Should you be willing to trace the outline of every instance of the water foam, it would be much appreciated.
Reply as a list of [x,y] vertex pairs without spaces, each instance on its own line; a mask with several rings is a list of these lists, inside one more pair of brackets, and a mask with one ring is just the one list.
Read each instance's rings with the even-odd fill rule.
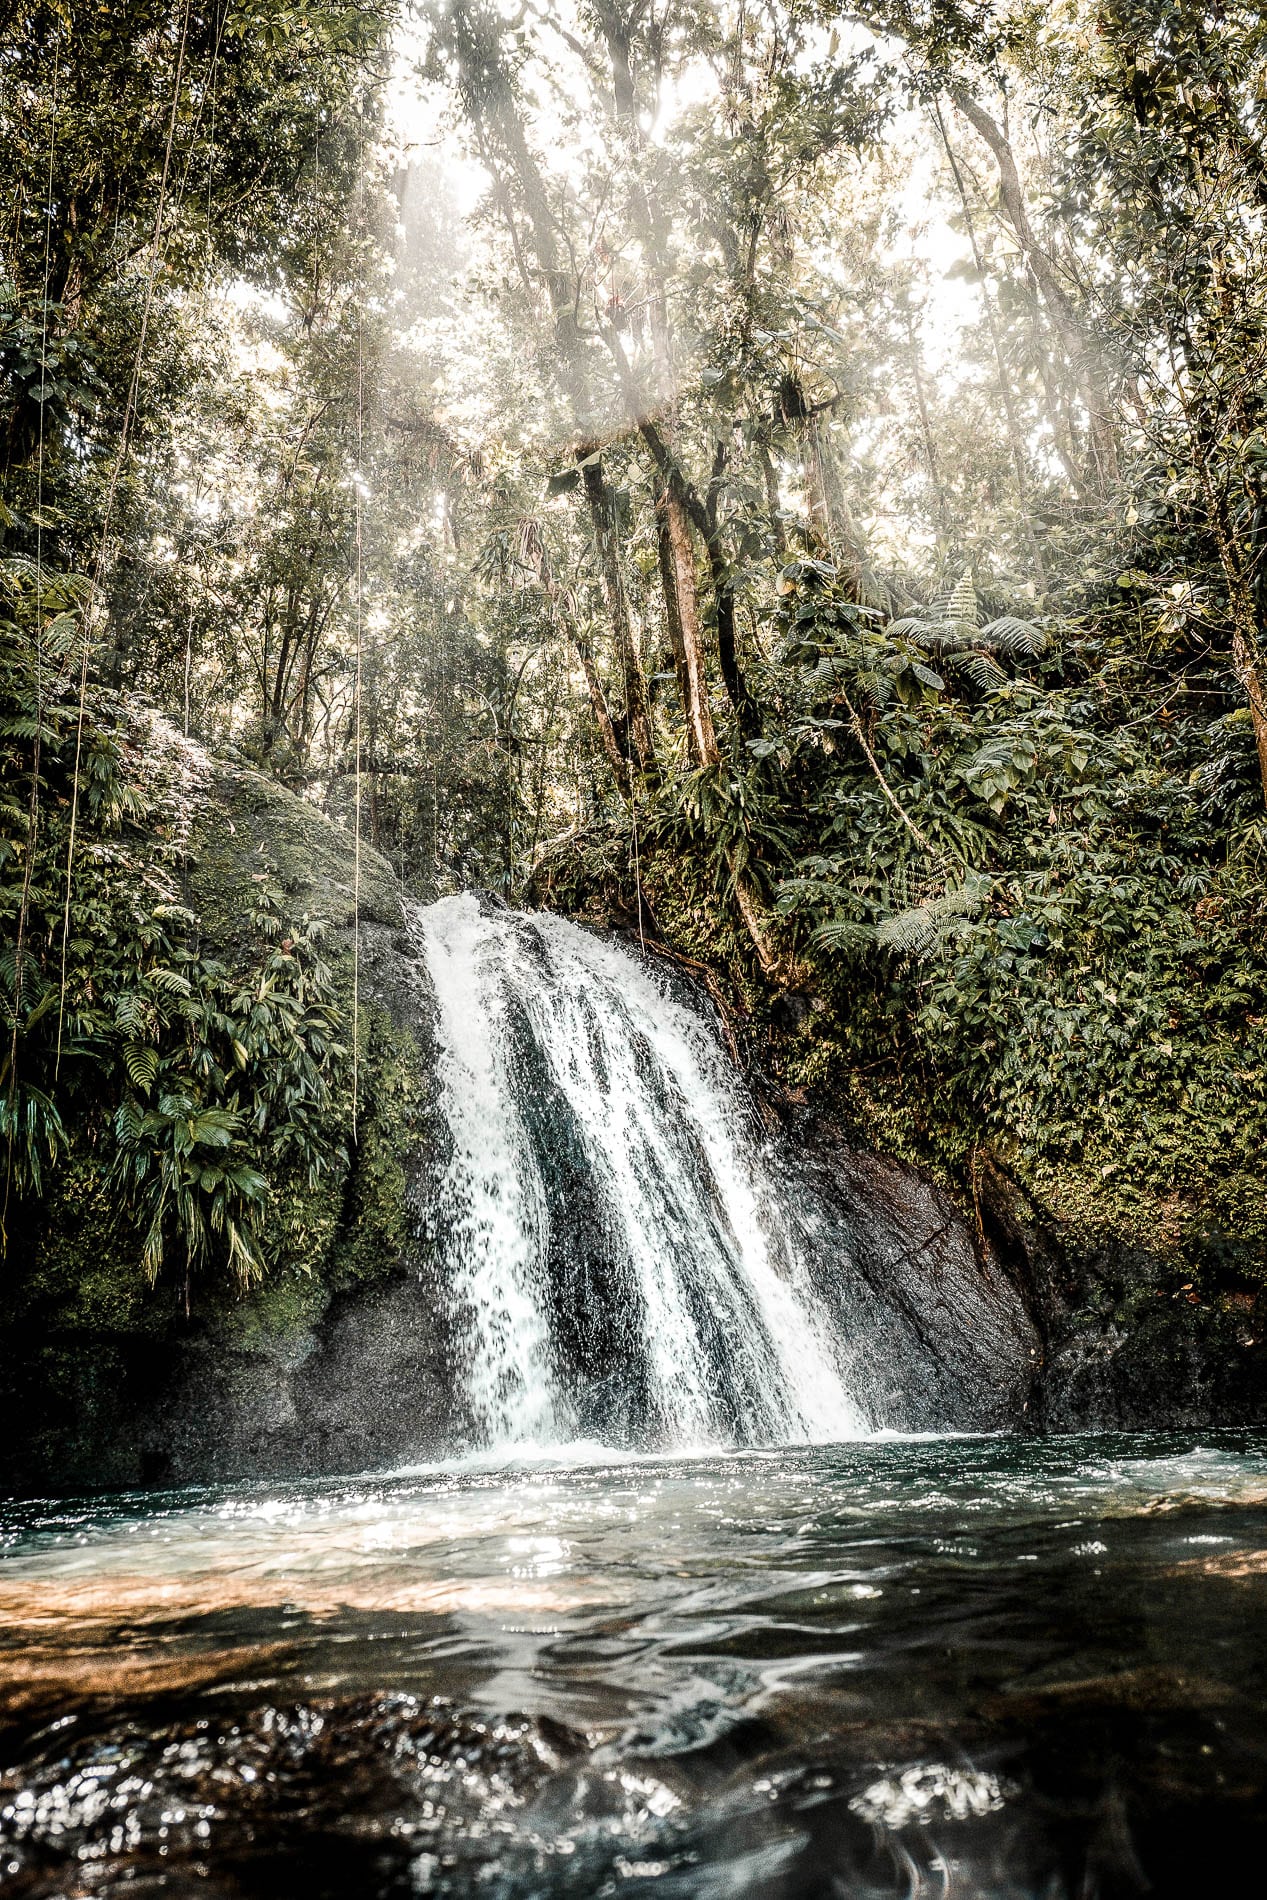
[[414,913],[436,995],[441,1105],[453,1151],[435,1197],[443,1260],[465,1346],[466,1397],[477,1446],[562,1445],[595,1437],[654,1447],[825,1442],[862,1436],[868,1425],[843,1382],[837,1333],[801,1259],[743,1094],[712,1026],[644,957],[549,914],[519,914],[464,894]]

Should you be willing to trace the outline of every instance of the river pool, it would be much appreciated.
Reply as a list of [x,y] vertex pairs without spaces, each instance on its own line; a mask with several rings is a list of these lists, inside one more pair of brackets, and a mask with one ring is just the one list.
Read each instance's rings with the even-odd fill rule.
[[0,1505],[0,1889],[21,1896],[287,1896],[600,1896],[1069,1896],[1241,1894],[1262,1884],[1267,1827],[1267,1436],[1215,1433],[1115,1437],[889,1439],[807,1449],[634,1458],[589,1447],[353,1479]]

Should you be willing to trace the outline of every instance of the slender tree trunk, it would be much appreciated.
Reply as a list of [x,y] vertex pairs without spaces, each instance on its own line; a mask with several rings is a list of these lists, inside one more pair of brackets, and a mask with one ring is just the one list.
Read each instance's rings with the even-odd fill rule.
[[668,554],[662,573],[667,569],[666,612],[679,629],[682,646],[687,719],[692,753],[698,766],[712,766],[721,762],[710,705],[700,616],[693,540],[682,500],[667,485],[662,489],[658,504],[663,516]]
[[[666,278],[664,221],[641,173],[642,140],[631,55],[638,8],[626,14],[609,0],[597,0],[596,15],[606,44],[612,77],[614,117],[628,147],[632,197],[640,240],[649,261],[651,321],[657,383],[670,402],[658,435],[672,458],[676,480],[667,481],[670,560],[661,562],[662,581],[667,569],[675,578],[664,594],[671,639],[689,623],[698,630],[701,621],[698,580],[693,556],[687,564],[676,553],[674,537],[684,528],[689,548],[691,515],[682,513],[675,486],[682,494],[689,490],[673,442],[673,343],[669,325]],[[726,690],[742,726],[752,727],[755,715],[738,660],[733,590],[721,544],[715,504],[715,486],[725,462],[724,450],[716,460],[707,506],[691,512],[704,542],[715,611],[720,665]],[[643,405],[634,399],[627,360],[617,347],[618,366],[633,422],[637,422]],[[688,668],[688,692],[694,709],[687,712],[697,751],[700,729],[698,686],[690,681]]]
[[1258,640],[1258,620],[1251,582],[1239,560],[1224,508],[1215,494],[1207,470],[1202,468],[1202,478],[1228,592],[1232,627],[1231,639],[1233,670],[1249,705],[1264,799],[1267,804],[1267,688]]
[[949,138],[939,100],[935,96],[932,103],[936,123],[960,199],[999,375],[1000,394],[1004,410],[1017,487],[1017,494],[1039,586],[1046,592],[1045,567],[1029,504],[1029,485],[1023,436],[994,305],[990,296],[970,199],[960,166]]
[[920,342],[915,331],[913,320],[909,308],[906,313],[909,358],[921,429],[925,458],[933,500],[933,509],[939,532],[943,540],[949,540],[949,518],[927,401],[922,369]]
[[1264,802],[1267,803],[1267,686],[1264,682],[1263,670],[1256,642],[1249,638],[1239,620],[1233,620],[1232,649],[1234,669],[1248,701],[1255,739]]
[[683,713],[687,713],[690,700],[684,640],[678,598],[674,554],[668,524],[667,493],[662,484],[656,484],[654,509],[657,545],[657,557],[666,622]]
[[1034,233],[1015,157],[1008,136],[989,113],[962,84],[950,87],[952,100],[989,148],[996,162],[1003,209],[1071,364],[1087,410],[1091,453],[1099,487],[1103,490],[1118,478],[1118,454],[1112,407],[1097,366],[1094,351],[1051,258]]
[[[522,196],[536,259],[549,296],[563,388],[573,410],[580,441],[596,434],[584,346],[577,319],[575,285],[559,260],[555,223],[541,175],[529,152],[509,77],[500,63],[499,48],[460,0],[447,13],[445,31],[463,74],[464,97],[471,120],[498,138]],[[691,527],[707,538],[705,512],[637,399],[623,349],[614,331],[609,340],[623,382],[630,415],[652,451],[658,475],[665,486],[665,518],[688,691],[688,722],[693,753],[702,766],[721,764],[709,705]],[[632,21],[622,21],[610,4],[603,4],[599,20],[611,54],[616,114],[631,136],[631,169],[636,173],[637,124],[630,54]],[[661,302],[654,316],[660,352],[668,348],[662,244],[642,181],[635,178],[638,209],[645,217],[648,245]],[[735,878],[738,904],[764,969],[775,968],[761,922],[759,899],[746,875]],[[606,562],[605,546],[616,554],[608,520],[594,518],[593,484],[583,470],[602,568]],[[634,731],[646,698],[636,690],[628,709]],[[619,623],[612,628],[619,644]]]
[[[561,257],[557,223],[542,174],[530,151],[511,81],[502,65],[497,40],[460,0],[449,11],[447,29],[466,81],[465,103],[498,187],[500,203],[509,228],[527,291],[533,289],[512,205],[490,145],[496,143],[517,186],[527,222],[533,256],[547,292],[554,331],[560,387],[571,409],[579,445],[595,434],[595,410],[584,342],[578,322],[576,283]],[[609,493],[599,459],[587,460],[585,448],[578,448],[578,459],[584,459],[583,484],[599,560],[603,591],[626,695],[626,710],[642,770],[651,775],[655,770],[654,744],[645,687],[632,637]]]
[[707,531],[704,539],[714,606],[719,662],[724,684],[744,737],[756,737],[761,731],[760,712],[749,692],[739,658],[737,645],[734,584],[724,549],[719,512],[721,484],[727,464],[727,452],[724,444],[719,444],[715,452],[704,509]]
[[835,564],[845,569],[854,598],[862,600],[875,591],[874,576],[869,573],[865,550],[841,485],[829,444],[824,438],[821,412],[816,410],[806,415],[803,424],[804,455],[803,462],[811,525],[817,539]]
[[604,753],[611,767],[619,792],[628,801],[632,795],[628,763],[619,745],[601,682],[594,662],[592,649],[569,617],[568,626],[569,636],[582,666],[592,711]]
[[777,474],[768,444],[758,436],[755,446],[765,492],[767,512],[777,557],[781,563],[787,559],[787,539],[780,503]]
[[544,541],[536,524],[527,524],[521,547],[523,557],[535,570],[555,614],[562,621],[582,667],[592,712],[602,748],[612,770],[618,791],[627,801],[632,795],[628,760],[620,746],[590,644],[581,633],[567,599],[554,576]]
[[625,696],[626,710],[638,758],[644,773],[650,776],[655,772],[654,743],[644,681],[633,641],[627,596],[621,571],[611,492],[598,459],[586,456],[582,469],[583,484],[598,554],[605,604],[613,633]]
[[768,976],[776,976],[779,966],[779,958],[770,945],[767,933],[769,914],[753,882],[744,873],[734,876],[734,888],[737,905],[757,955],[762,971]]

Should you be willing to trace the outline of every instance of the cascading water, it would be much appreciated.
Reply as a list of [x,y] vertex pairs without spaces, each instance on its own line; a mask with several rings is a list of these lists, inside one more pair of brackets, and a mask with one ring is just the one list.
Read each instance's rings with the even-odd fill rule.
[[810,1279],[716,1034],[644,958],[550,914],[517,914],[464,894],[414,913],[436,998],[441,1100],[453,1152],[435,1194],[433,1218],[459,1336],[472,1441],[483,1446],[562,1443],[583,1436],[647,1446],[831,1441],[860,1436],[868,1427],[841,1378],[841,1343]]

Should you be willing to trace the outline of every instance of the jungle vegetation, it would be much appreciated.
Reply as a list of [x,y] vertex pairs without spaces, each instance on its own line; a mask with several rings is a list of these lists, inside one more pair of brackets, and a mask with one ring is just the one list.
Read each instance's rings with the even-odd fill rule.
[[206,952],[181,895],[181,851],[199,747],[255,765],[373,844],[420,896],[473,885],[615,922],[714,971],[757,1061],[867,1134],[973,1188],[984,1157],[1041,1182],[1122,1183],[1123,1206],[1267,1239],[1258,1185],[1267,1100],[1267,26],[1259,6],[1172,0],[513,0],[131,0],[122,8],[12,0],[0,29],[0,883],[6,1193],[36,1194],[77,1130],[90,1129],[144,1235],[145,1261],[262,1269],[269,1175],[285,1149],[316,1177],[343,1138],[326,1112],[355,1032],[322,960],[318,920],[285,918],[265,885],[232,967]]

